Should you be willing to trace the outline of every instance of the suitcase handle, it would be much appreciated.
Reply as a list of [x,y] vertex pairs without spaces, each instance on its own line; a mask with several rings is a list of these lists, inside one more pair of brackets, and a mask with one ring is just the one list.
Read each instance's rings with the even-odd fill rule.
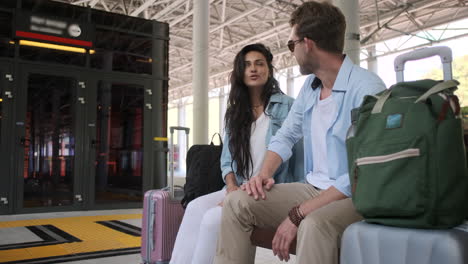
[[186,143],[188,148],[189,142],[189,136],[190,128],[186,127],[177,126],[173,126],[169,128],[170,130],[171,137],[170,142],[170,153],[169,157],[170,169],[170,182],[169,184],[171,199],[175,199],[174,182],[174,147],[173,140],[174,142],[174,137],[173,135],[175,130],[185,131],[186,137]]
[[427,58],[434,56],[439,56],[443,65],[444,80],[452,80],[452,66],[451,68],[452,60],[452,52],[450,48],[446,46],[438,46],[436,47],[431,47],[418,49],[408,53],[402,54],[396,57],[394,63],[394,67],[396,74],[397,82],[402,82],[404,79],[403,73],[404,71],[404,66],[407,61],[412,61]]
[[185,131],[186,134],[189,134],[190,130],[191,129],[187,127],[173,126],[171,127],[170,128],[170,133],[173,134],[175,130],[181,130]]

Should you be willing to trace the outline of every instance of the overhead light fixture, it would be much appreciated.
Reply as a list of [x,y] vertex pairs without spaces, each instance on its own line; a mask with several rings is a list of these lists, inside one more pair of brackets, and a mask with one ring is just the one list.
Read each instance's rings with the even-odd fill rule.
[[[44,48],[60,50],[72,52],[81,53],[86,53],[86,49],[82,48],[68,46],[53,44],[46,43],[33,41],[25,40],[20,40],[19,43],[20,45],[37,47]],[[90,54],[94,54],[96,52],[93,50],[89,50]]]

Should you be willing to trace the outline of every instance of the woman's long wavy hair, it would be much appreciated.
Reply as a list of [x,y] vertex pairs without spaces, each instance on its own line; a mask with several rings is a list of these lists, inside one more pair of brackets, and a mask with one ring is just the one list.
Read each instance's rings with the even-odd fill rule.
[[255,121],[250,98],[249,89],[244,82],[245,68],[245,58],[246,54],[252,51],[260,52],[265,57],[269,70],[269,76],[267,81],[263,88],[261,95],[261,100],[265,111],[272,94],[281,93],[278,82],[273,76],[274,68],[272,64],[273,56],[268,48],[262,44],[258,43],[244,46],[236,56],[234,60],[234,67],[230,77],[231,88],[229,96],[225,119],[226,128],[229,134],[229,148],[232,158],[232,162],[236,161],[237,169],[236,174],[246,179],[251,178],[253,164],[250,149],[250,136],[252,123]]

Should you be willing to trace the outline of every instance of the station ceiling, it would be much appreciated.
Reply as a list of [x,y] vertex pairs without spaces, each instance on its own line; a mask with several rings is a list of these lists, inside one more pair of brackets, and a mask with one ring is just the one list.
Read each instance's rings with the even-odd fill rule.
[[[210,0],[210,37],[209,55],[210,89],[220,87],[227,84],[234,56],[242,46],[250,43],[261,42],[269,46],[275,56],[275,68],[282,69],[297,65],[286,46],[290,30],[288,22],[290,15],[294,9],[304,1],[300,0]],[[189,0],[54,0],[81,6],[88,6],[101,10],[162,21],[170,24],[169,71],[169,102],[191,95],[192,71],[192,37],[193,1]],[[359,0],[361,48],[369,47],[377,43],[403,35],[413,35],[418,32],[430,29],[437,26],[468,17],[468,0]],[[437,42],[428,35],[428,43]]]

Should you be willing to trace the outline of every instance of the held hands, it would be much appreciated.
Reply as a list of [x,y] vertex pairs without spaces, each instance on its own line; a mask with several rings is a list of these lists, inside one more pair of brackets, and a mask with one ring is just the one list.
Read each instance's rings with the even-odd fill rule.
[[257,176],[252,177],[249,181],[241,185],[241,189],[245,191],[251,196],[253,196],[255,200],[258,200],[259,196],[264,200],[266,198],[264,190],[264,187],[266,190],[270,190],[274,184],[274,179],[270,178],[264,179],[259,175],[255,175]]
[[278,257],[282,261],[286,261],[286,262],[290,259],[289,250],[292,241],[296,238],[297,234],[298,227],[290,221],[289,217],[283,221],[277,229],[274,237],[272,243],[272,248],[274,255]]

